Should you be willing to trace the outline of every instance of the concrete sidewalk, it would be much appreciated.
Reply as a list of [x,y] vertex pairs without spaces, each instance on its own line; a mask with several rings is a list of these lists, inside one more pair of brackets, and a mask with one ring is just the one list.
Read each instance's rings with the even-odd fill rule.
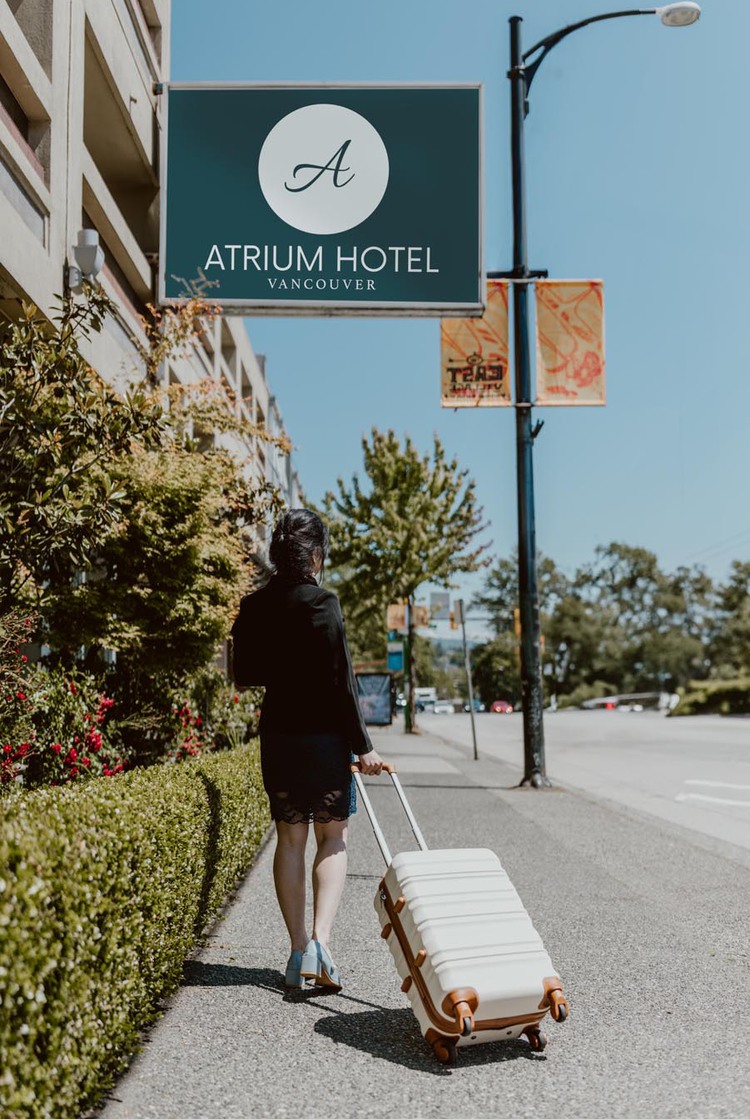
[[[514,789],[519,774],[499,761],[470,761],[465,752],[428,735],[405,737],[394,730],[375,733],[377,749],[396,764],[430,847],[488,846],[499,853],[545,942],[571,1002],[571,1019],[563,1025],[545,1021],[550,1042],[544,1054],[532,1054],[524,1041],[461,1050],[457,1067],[441,1067],[421,1037],[380,934],[372,902],[383,864],[362,807],[352,821],[349,876],[332,948],[346,985],[340,995],[283,992],[281,971],[289,951],[271,880],[272,844],[267,847],[197,959],[186,964],[184,985],[144,1041],[144,1047],[99,1114],[104,1119],[312,1119],[324,1116],[477,1119],[504,1114],[545,1119],[695,1119],[750,1115],[750,946],[750,872],[726,845],[710,851],[684,831],[569,791],[536,792]],[[371,795],[394,851],[415,846],[387,777],[369,780]]]

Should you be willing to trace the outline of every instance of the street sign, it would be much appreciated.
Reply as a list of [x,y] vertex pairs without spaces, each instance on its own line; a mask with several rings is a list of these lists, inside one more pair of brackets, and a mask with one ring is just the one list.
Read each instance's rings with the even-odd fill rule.
[[403,641],[389,641],[387,647],[387,666],[389,671],[394,672],[402,672],[404,665],[404,645]]
[[160,301],[183,302],[195,291],[227,312],[246,314],[481,315],[484,299],[481,218],[481,85],[280,85],[171,83],[167,88],[167,135],[161,181],[165,184],[160,251]]
[[450,606],[450,596],[449,592],[431,592],[430,597],[430,613],[432,621],[447,620],[449,616]]

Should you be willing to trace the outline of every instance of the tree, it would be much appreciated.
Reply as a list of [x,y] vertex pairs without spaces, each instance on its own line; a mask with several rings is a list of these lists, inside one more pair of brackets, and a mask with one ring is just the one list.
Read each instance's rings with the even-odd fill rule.
[[719,678],[729,678],[742,675],[750,675],[750,562],[734,561],[731,566],[728,581],[718,587],[716,597],[716,610],[710,644],[713,675]]
[[401,599],[408,602],[410,619],[407,647],[406,673],[409,684],[409,704],[407,708],[407,731],[414,728],[414,646],[413,605],[417,589],[427,581],[449,586],[455,574],[473,572],[484,565],[483,554],[487,545],[475,546],[475,538],[485,527],[475,493],[475,484],[455,458],[448,459],[438,436],[430,453],[420,454],[408,435],[402,444],[393,431],[383,432],[374,429],[362,442],[366,481],[362,484],[355,473],[348,487],[340,477],[337,492],[326,493],[323,506],[331,531],[331,563],[347,572],[339,587],[342,601],[353,626],[374,612],[382,619],[388,603]]
[[505,699],[515,705],[520,699],[521,691],[518,645],[514,633],[505,631],[490,641],[476,647],[471,651],[472,677],[475,689],[482,701],[488,706],[497,699]]
[[134,441],[150,447],[161,441],[165,414],[158,402],[139,389],[123,398],[105,385],[85,361],[79,347],[80,340],[100,331],[113,306],[101,290],[86,286],[82,301],[63,300],[55,328],[33,306],[23,305],[21,319],[0,322],[0,473],[4,479],[0,504],[0,613],[23,600],[37,608],[43,604],[50,581],[85,567],[117,524],[124,495],[112,478],[113,464],[129,454]]
[[[713,594],[711,579],[699,568],[680,567],[672,575],[662,571],[654,554],[645,549],[615,542],[597,548],[592,562],[581,566],[570,580],[548,557],[538,557],[541,626],[545,642],[545,674],[556,695],[566,696],[612,692],[674,688],[707,672],[707,646],[710,634]],[[490,571],[484,589],[474,602],[490,614],[498,639],[513,633],[513,610],[517,601],[516,565],[513,558],[500,558]],[[487,649],[485,670],[499,656],[498,649]]]
[[249,447],[259,438],[288,449],[288,443],[244,419],[223,387],[210,381],[164,389],[156,383],[163,360],[193,345],[210,310],[198,298],[162,313],[151,309],[152,324],[143,323],[149,345],[137,347],[143,360],[143,383],[124,398],[105,386],[80,355],[79,340],[100,327],[112,305],[100,291],[87,287],[83,301],[65,300],[59,331],[29,308],[20,323],[3,324],[0,334],[7,344],[2,357],[0,464],[9,480],[0,521],[0,590],[5,592],[0,611],[21,592],[39,608],[38,638],[54,650],[48,659],[68,667],[82,662],[98,674],[103,673],[102,649],[117,651],[117,665],[107,681],[116,694],[118,720],[152,741],[141,760],[159,752],[173,698],[190,691],[193,682],[213,661],[242,591],[248,589],[259,524],[280,510],[279,496],[271,484],[251,482]]

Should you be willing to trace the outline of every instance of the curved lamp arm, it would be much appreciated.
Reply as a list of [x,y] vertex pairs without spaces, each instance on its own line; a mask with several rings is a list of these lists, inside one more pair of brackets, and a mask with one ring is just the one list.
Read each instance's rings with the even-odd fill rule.
[[536,72],[549,51],[567,36],[585,26],[600,21],[629,16],[652,15],[656,14],[659,9],[653,8],[635,9],[624,10],[593,16],[563,28],[541,40],[523,54],[524,63],[533,55],[541,51],[538,57],[528,64],[523,66],[527,94]]

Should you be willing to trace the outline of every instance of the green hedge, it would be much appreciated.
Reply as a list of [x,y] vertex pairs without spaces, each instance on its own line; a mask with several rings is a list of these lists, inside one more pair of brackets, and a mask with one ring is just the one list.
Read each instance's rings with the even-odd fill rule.
[[674,716],[704,714],[750,714],[750,677],[727,680],[691,681],[687,688],[680,690],[680,703],[669,715]]
[[178,986],[185,958],[239,875],[248,867],[270,822],[262,788],[257,743],[252,744],[178,765],[134,771],[113,779],[99,778],[79,787],[49,788],[23,793],[0,804],[0,1113],[6,1119],[73,1119],[111,1085],[137,1046],[141,1028],[155,1017],[157,1002]]

